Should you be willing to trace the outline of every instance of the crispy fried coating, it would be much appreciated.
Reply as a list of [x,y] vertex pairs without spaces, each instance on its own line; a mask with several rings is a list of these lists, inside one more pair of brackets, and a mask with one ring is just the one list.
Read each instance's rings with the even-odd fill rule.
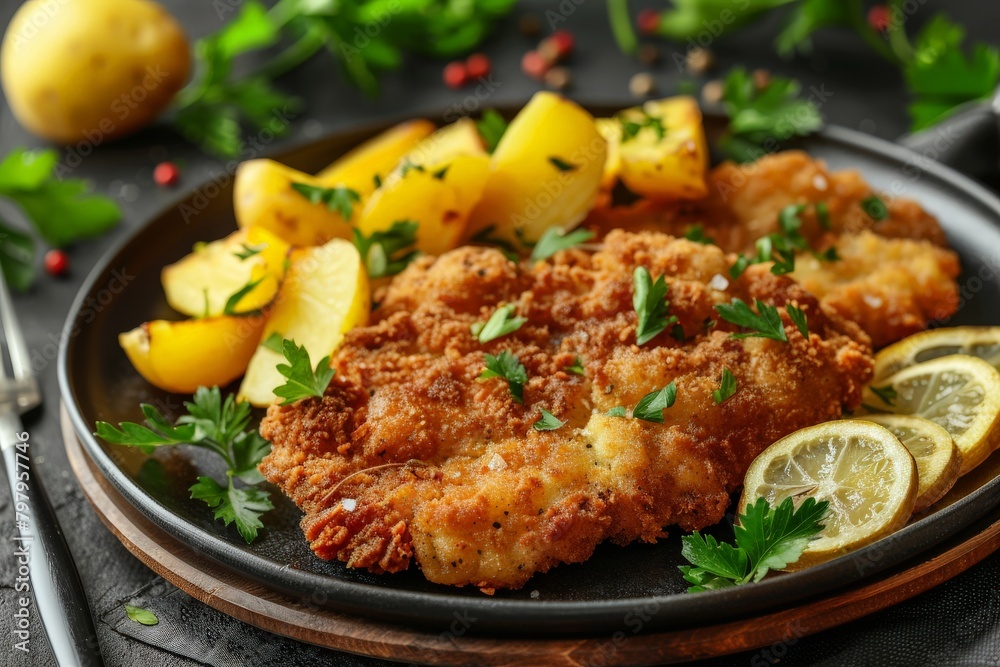
[[[958,307],[958,294],[955,280],[960,270],[957,255],[947,249],[946,238],[936,219],[910,199],[881,197],[886,210],[866,212],[863,202],[875,193],[857,171],[830,172],[823,162],[797,150],[770,154],[751,164],[723,163],[709,173],[709,197],[694,203],[659,203],[643,200],[631,206],[593,211],[586,224],[599,232],[619,228],[631,231],[661,231],[680,237],[695,224],[702,225],[704,233],[726,251],[754,255],[756,239],[779,231],[779,212],[789,204],[803,204],[801,233],[815,251],[835,246],[846,262],[826,262],[819,268],[810,253],[799,253],[796,266],[809,265],[815,267],[796,271],[795,276],[826,305],[861,325],[878,348],[925,328],[932,321],[949,317]],[[815,206],[821,201],[826,208],[825,225]]]
[[[323,398],[269,408],[260,432],[274,444],[260,469],[304,510],[303,529],[317,556],[380,572],[396,572],[416,563],[430,581],[483,588],[520,588],[534,573],[588,558],[599,542],[655,541],[674,523],[689,531],[719,522],[752,459],[770,443],[794,430],[835,417],[858,405],[872,365],[870,344],[858,326],[822,305],[795,281],[754,265],[737,281],[723,281],[734,256],[660,233],[608,232],[599,252],[562,251],[548,262],[514,264],[493,248],[463,247],[436,258],[420,258],[388,285],[370,325],[350,332],[332,362],[338,373]],[[638,265],[669,282],[669,311],[678,322],[641,348],[636,343],[631,274]],[[735,327],[719,318],[714,306],[736,297],[778,305],[789,341],[732,338]],[[504,350],[512,352],[528,370],[523,405],[516,402],[503,378],[480,380],[485,354]],[[664,412],[664,424],[604,414],[615,406],[633,407],[645,394],[676,382],[677,402]],[[514,333],[481,345],[469,328],[509,302],[528,322]],[[736,394],[718,406],[712,400],[724,367],[730,369],[739,384]],[[785,313],[785,304],[795,304],[807,314],[810,334],[806,340]],[[554,431],[533,429],[543,407],[567,424]],[[568,370],[579,357],[585,370],[583,376]]]

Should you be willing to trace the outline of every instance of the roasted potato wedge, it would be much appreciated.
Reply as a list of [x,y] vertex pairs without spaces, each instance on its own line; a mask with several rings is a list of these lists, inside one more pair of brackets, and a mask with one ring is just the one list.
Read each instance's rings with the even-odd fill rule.
[[603,170],[601,182],[601,190],[606,191],[612,190],[618,181],[621,170],[621,158],[619,150],[619,146],[621,135],[621,123],[615,118],[596,118],[595,125],[599,133],[607,143],[607,155]]
[[[710,160],[700,109],[692,97],[680,96],[647,102],[643,105],[624,110],[619,115],[619,139],[617,151],[620,155],[620,180],[635,194],[653,199],[698,199],[707,195],[706,172]],[[631,123],[630,128],[637,130],[626,138],[623,129],[626,123]]]
[[578,105],[554,93],[538,92],[511,122],[492,155],[490,176],[482,197],[472,213],[469,228],[470,235],[492,226],[495,235],[515,243],[519,237],[535,242],[548,228],[555,226],[569,228],[579,223],[594,205],[602,181],[607,152],[606,142],[597,131],[593,117]]
[[417,119],[398,124],[356,147],[318,173],[316,179],[325,184],[344,184],[358,192],[365,199],[376,187],[376,176],[383,181],[406,155],[412,151],[419,143],[435,131],[435,125],[428,120]]
[[256,406],[268,406],[274,399],[273,390],[285,381],[275,367],[285,362],[283,356],[266,343],[275,333],[280,338],[293,340],[309,352],[313,365],[334,351],[347,331],[367,322],[370,311],[370,290],[367,274],[359,253],[352,243],[339,239],[335,239],[322,246],[293,251],[291,264],[260,338],[261,343],[254,351],[237,397]]
[[161,279],[167,301],[173,309],[190,316],[201,317],[222,315],[229,300],[252,281],[258,284],[233,304],[232,315],[262,309],[274,299],[284,274],[290,245],[259,226],[237,231],[223,239],[199,246],[189,255],[163,269]]
[[[240,228],[262,227],[293,246],[311,246],[320,245],[333,238],[351,239],[351,220],[347,220],[323,203],[314,203],[292,187],[293,183],[322,188],[329,188],[335,185],[269,159],[257,159],[243,162],[236,171],[234,187],[234,211]],[[362,203],[355,202],[352,217],[356,217]]]
[[200,386],[226,385],[243,374],[258,344],[266,320],[262,315],[245,317],[228,316],[176,321],[157,320],[145,323],[137,328],[119,335],[119,343],[136,370],[150,383],[162,389],[177,393],[192,393]]
[[458,156],[487,156],[484,144],[474,121],[468,118],[463,118],[439,129],[421,141],[410,151],[401,158],[391,178],[397,177],[403,172],[415,167],[433,170],[442,168]]
[[411,169],[396,179],[388,180],[374,193],[368,202],[358,224],[359,231],[369,237],[373,232],[389,230],[396,221],[411,220],[417,222],[417,249],[429,254],[438,255],[458,246],[464,236],[470,213],[481,197],[489,174],[489,158],[484,155],[460,155],[441,166],[436,165],[423,170]]

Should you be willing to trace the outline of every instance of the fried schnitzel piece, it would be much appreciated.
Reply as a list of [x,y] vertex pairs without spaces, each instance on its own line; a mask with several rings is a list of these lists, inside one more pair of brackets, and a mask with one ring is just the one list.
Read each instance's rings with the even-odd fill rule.
[[[724,163],[709,172],[709,196],[696,203],[661,203],[641,201],[631,206],[593,211],[586,224],[600,232],[618,228],[634,231],[661,231],[681,237],[695,224],[701,225],[704,233],[727,252],[755,255],[755,240],[779,231],[779,213],[790,204],[803,204],[801,234],[816,251],[835,246],[845,262],[826,262],[819,269],[799,270],[795,274],[821,301],[862,326],[878,348],[925,328],[929,322],[951,316],[958,306],[956,279],[960,269],[957,256],[947,248],[945,236],[936,219],[911,200],[898,198],[884,199],[885,219],[877,220],[866,212],[863,202],[875,194],[856,171],[829,172],[824,163],[796,150],[766,155],[753,164]],[[822,201],[828,212],[826,227],[820,221],[816,205]],[[800,253],[796,262],[816,265],[809,253]]]
[[[260,469],[306,512],[301,525],[316,555],[379,572],[397,572],[416,562],[430,581],[485,589],[521,587],[532,575],[559,564],[586,560],[599,542],[655,541],[674,523],[689,531],[719,522],[752,459],[771,442],[797,429],[832,418],[858,405],[873,362],[867,338],[857,326],[825,308],[796,282],[755,265],[723,289],[719,280],[733,260],[718,249],[659,234],[610,232],[598,252],[562,251],[549,262],[515,264],[494,249],[463,247],[436,258],[419,258],[387,287],[370,325],[350,332],[332,362],[338,373],[323,398],[270,406],[260,432],[274,444]],[[667,278],[671,313],[678,323],[642,347],[636,346],[636,317],[632,302],[632,272],[639,265]],[[778,305],[789,341],[731,338],[736,327],[719,318],[713,306],[735,298]],[[678,397],[661,424],[603,414],[615,406],[633,407],[645,394],[675,382]],[[523,405],[515,401],[503,378],[480,380],[485,354],[505,351],[515,354],[527,371]],[[470,326],[509,302],[528,322],[513,333],[482,345],[470,333]],[[739,384],[736,394],[718,406],[712,400],[724,367],[730,369]],[[787,317],[785,304],[797,304],[809,317],[808,341]],[[541,407],[567,423],[554,431],[535,430]],[[584,374],[569,370],[580,359]]]

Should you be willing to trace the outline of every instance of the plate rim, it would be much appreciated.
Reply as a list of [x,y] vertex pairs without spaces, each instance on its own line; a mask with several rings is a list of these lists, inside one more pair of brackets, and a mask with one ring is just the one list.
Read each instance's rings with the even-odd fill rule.
[[[705,592],[693,596],[684,593],[590,601],[521,600],[452,595],[443,584],[440,592],[413,591],[341,579],[296,569],[232,546],[218,535],[182,519],[130,480],[98,443],[75,400],[69,369],[72,332],[92,289],[123,250],[140,239],[154,223],[198,191],[210,178],[189,188],[155,212],[109,247],[87,276],[73,300],[63,328],[57,368],[60,395],[86,452],[101,472],[134,507],[159,526],[223,565],[277,590],[301,597],[320,588],[338,593],[325,604],[349,613],[413,624],[450,622],[458,610],[482,615],[475,631],[481,634],[508,634],[515,632],[538,634],[576,634],[618,628],[627,614],[650,605],[672,608],[674,623],[649,623],[649,629],[679,626],[676,619],[708,617],[724,601],[750,603],[758,612],[854,583],[903,562],[904,556],[881,563],[878,555],[887,540],[900,539],[926,529],[927,519],[958,521],[959,528],[934,536],[906,557],[925,551],[983,515],[1000,501],[1000,474],[957,502],[853,553],[811,568],[764,580],[752,586]],[[1000,220],[1000,198],[971,179],[904,146],[842,126],[828,125],[805,140],[819,138],[902,166],[916,160],[920,171],[967,195]],[[371,132],[417,116],[408,112],[350,126],[265,154],[276,160],[346,134]],[[625,108],[614,103],[576,100],[585,108]],[[545,626],[534,631],[522,625],[538,615],[545,616]],[[827,584],[796,592],[802,582],[826,578]],[[523,104],[498,105],[501,111],[516,110]],[[869,570],[857,565],[858,561],[875,562]],[[716,618],[731,618],[735,613],[724,613]],[[714,113],[702,111],[706,117],[718,117]],[[775,597],[777,603],[762,602]]]

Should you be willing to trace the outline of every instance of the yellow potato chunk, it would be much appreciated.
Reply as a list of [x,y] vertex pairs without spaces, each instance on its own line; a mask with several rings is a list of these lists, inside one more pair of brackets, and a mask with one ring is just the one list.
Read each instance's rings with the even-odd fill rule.
[[481,137],[474,121],[468,118],[463,118],[451,124],[443,127],[421,141],[410,151],[402,157],[390,178],[397,177],[404,171],[416,167],[422,167],[428,170],[440,169],[459,156],[487,156]]
[[235,232],[223,239],[196,247],[194,252],[175,263],[163,268],[161,280],[167,301],[172,308],[187,315],[198,317],[222,315],[228,301],[249,283],[256,282],[256,286],[234,303],[231,314],[246,313],[263,308],[274,299],[284,274],[289,245],[265,229],[257,226]]
[[192,393],[200,386],[226,385],[243,374],[257,346],[265,322],[264,317],[258,315],[247,317],[225,316],[173,322],[161,320],[147,322],[137,328],[119,335],[120,345],[135,368],[148,382],[162,389],[177,393]]
[[601,189],[607,191],[612,190],[618,181],[621,168],[621,158],[619,148],[619,143],[621,135],[621,124],[617,119],[609,118],[596,118],[595,125],[599,133],[607,143],[607,156],[604,166],[601,182]]
[[367,274],[356,247],[347,241],[335,239],[322,246],[294,251],[290,268],[263,331],[260,344],[253,353],[237,397],[259,407],[269,405],[275,398],[273,390],[284,383],[286,379],[275,369],[278,364],[286,363],[281,353],[272,348],[268,341],[275,337],[293,340],[308,351],[313,365],[334,351],[340,343],[345,332],[367,322],[370,311],[370,290]]
[[[257,159],[243,162],[236,171],[234,186],[234,210],[238,225],[242,228],[261,227],[294,246],[311,246],[320,245],[333,238],[351,239],[351,220],[346,220],[324,203],[315,203],[292,187],[296,183],[314,187],[329,188],[335,185],[269,159]],[[362,202],[354,202],[352,217],[356,217]]]
[[376,176],[384,180],[408,153],[420,142],[434,132],[436,126],[426,119],[417,119],[398,124],[361,144],[335,161],[316,175],[316,180],[328,185],[345,184],[357,191],[364,199],[375,189]]
[[[618,152],[620,156],[620,179],[634,194],[655,199],[698,199],[707,195],[706,174],[709,157],[700,108],[692,97],[680,96],[647,102],[643,105],[622,111],[619,115]],[[631,129],[639,128],[627,138],[624,131],[626,122]]]
[[593,117],[578,105],[554,93],[538,92],[511,122],[491,157],[491,172],[482,197],[472,213],[469,228],[469,236],[492,226],[494,236],[515,242],[521,237],[535,242],[549,227],[571,228],[580,222],[595,204],[602,181],[608,146],[596,129]]
[[489,158],[484,155],[460,155],[443,165],[436,165],[422,170],[411,168],[397,178],[388,180],[371,196],[358,224],[359,232],[369,237],[373,232],[389,230],[396,221],[417,221],[417,249],[432,255],[441,254],[458,246],[465,235],[469,215],[481,197],[489,175]]

